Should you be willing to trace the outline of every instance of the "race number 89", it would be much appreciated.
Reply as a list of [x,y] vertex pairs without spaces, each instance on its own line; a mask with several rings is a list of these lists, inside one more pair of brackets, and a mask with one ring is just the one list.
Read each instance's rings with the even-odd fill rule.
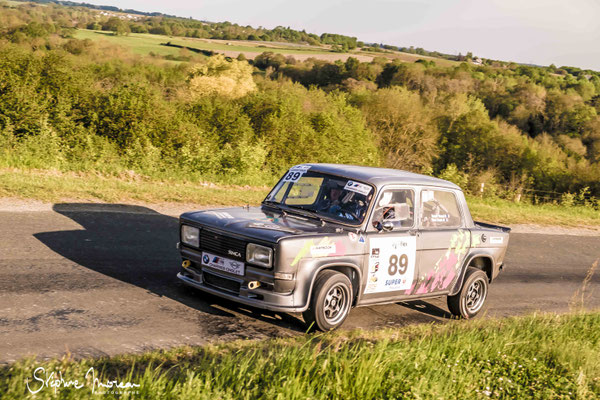
[[303,172],[301,171],[291,171],[285,176],[284,181],[296,182],[303,174]]
[[402,275],[406,272],[408,265],[408,257],[405,253],[399,256],[395,255],[390,256],[389,262],[388,273],[391,276],[397,273]]

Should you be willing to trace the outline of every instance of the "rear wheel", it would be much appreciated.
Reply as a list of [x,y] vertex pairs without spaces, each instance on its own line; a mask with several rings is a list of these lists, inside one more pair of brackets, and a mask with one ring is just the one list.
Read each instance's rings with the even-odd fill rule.
[[449,311],[456,316],[467,319],[475,317],[482,309],[486,299],[488,291],[488,278],[485,272],[476,268],[468,267],[466,273],[463,285],[459,293],[453,296],[448,296],[447,301]]
[[320,273],[315,282],[310,301],[309,308],[302,314],[307,325],[322,331],[326,331],[334,329],[340,326],[348,316],[352,301],[352,285],[348,277],[342,273],[330,270],[327,270]]

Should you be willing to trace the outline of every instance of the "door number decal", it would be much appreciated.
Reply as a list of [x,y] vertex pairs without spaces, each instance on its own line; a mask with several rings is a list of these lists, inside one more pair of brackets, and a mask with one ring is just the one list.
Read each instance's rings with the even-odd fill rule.
[[404,237],[378,237],[370,238],[369,259],[369,270],[367,276],[367,283],[364,293],[373,293],[406,290],[410,288],[414,279],[416,255],[416,237],[412,236]]

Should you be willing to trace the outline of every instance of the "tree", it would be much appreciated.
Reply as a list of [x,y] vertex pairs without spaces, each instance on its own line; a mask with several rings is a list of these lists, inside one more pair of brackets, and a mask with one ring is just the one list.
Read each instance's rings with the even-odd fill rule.
[[110,17],[102,26],[102,30],[111,31],[116,35],[122,35],[126,34],[130,32],[130,28],[123,20],[117,17]]
[[345,63],[346,76],[351,78],[358,79],[358,69],[360,64],[359,60],[353,57],[348,57],[348,58]]
[[418,94],[412,93],[403,88],[381,89],[371,95],[362,106],[362,110],[367,120],[367,125],[376,137],[377,143],[384,160],[385,166],[392,168],[397,168],[420,172],[427,171],[431,168],[432,162],[437,156],[439,151],[437,145],[439,133],[432,119],[432,115],[429,110],[425,108]]
[[188,82],[189,93],[192,98],[201,96],[214,95],[219,95],[231,98],[239,98],[257,89],[252,76],[252,68],[246,61],[228,60],[222,55],[216,55],[208,59],[206,63],[194,66],[189,73]]

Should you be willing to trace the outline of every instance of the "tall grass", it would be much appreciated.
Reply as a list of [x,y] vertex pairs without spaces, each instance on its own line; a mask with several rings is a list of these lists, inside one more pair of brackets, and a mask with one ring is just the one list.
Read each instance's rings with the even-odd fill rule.
[[[102,381],[115,380],[139,384],[138,393],[106,394],[106,398],[153,398],[168,399],[183,398],[216,399],[241,398],[245,399],[368,398],[438,398],[449,399],[486,398],[593,399],[600,395],[600,312],[559,315],[543,314],[500,320],[455,321],[445,325],[412,326],[395,330],[339,332],[257,342],[240,342],[202,347],[185,347],[136,355],[74,361],[67,358],[39,363],[31,359],[21,361],[0,370],[0,391],[5,399],[29,397],[25,382],[37,367],[44,366],[47,372],[60,371],[64,379],[82,379],[91,366]],[[91,383],[82,389],[62,388],[55,393],[47,387],[40,392],[43,398],[87,398],[91,393]]]

